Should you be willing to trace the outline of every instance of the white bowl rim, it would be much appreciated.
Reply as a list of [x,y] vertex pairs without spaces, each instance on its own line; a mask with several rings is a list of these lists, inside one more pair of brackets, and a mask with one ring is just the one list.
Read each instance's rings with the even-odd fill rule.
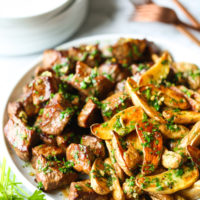
[[[22,78],[26,76],[34,67],[38,65],[38,63],[42,61],[42,56],[40,56],[29,66],[33,66],[30,68],[20,77],[15,85],[11,91],[8,97],[4,106],[3,113],[4,114],[1,114],[2,119],[1,120],[2,125],[1,131],[2,129],[2,133],[0,135],[0,141],[2,141],[4,157],[5,157],[8,164],[11,168],[12,172],[16,175],[18,180],[20,180],[23,184],[30,192],[34,192],[37,188],[28,181],[19,170],[12,159],[9,152],[7,145],[6,139],[4,135],[3,126],[3,120],[5,115],[7,111],[7,107],[8,101],[15,90],[16,87]],[[121,33],[117,34],[113,33],[115,34],[104,34],[91,36],[80,38],[70,41],[58,46],[56,49],[69,48],[67,47],[76,46],[82,44],[87,44],[88,42],[103,41],[117,39],[121,37],[130,38],[146,39],[153,42],[159,46],[159,43],[164,44],[169,43],[174,47],[181,47],[185,45],[180,45],[174,44],[169,40],[165,41],[165,39],[160,39],[153,37],[140,34],[125,34]],[[46,199],[49,200],[54,200],[53,198],[48,195],[48,193],[43,193],[46,195]]]

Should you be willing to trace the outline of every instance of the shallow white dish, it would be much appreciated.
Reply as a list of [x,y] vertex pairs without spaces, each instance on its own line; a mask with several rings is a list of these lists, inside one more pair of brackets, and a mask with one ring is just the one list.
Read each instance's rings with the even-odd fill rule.
[[[39,52],[45,50],[43,49],[51,48],[61,43],[68,38],[74,33],[76,32],[83,22],[86,16],[88,8],[88,0],[68,0],[64,5],[54,10],[53,16],[48,16],[53,14],[48,12],[40,16],[31,17],[25,18],[10,19],[5,21],[0,18],[0,55],[21,55]],[[72,3],[68,6],[68,2]]]
[[[20,180],[25,185],[27,189],[33,192],[36,188],[36,184],[34,181],[34,177],[32,177],[28,174],[33,170],[29,167],[23,169],[24,162],[19,159],[12,150],[7,143],[3,133],[3,128],[8,119],[7,110],[7,105],[5,105],[4,112],[2,116],[2,132],[0,135],[0,139],[3,151],[6,158],[12,170],[17,176],[18,180]],[[173,56],[176,61],[183,61],[192,62],[196,64],[200,65],[200,60],[198,59],[198,55],[194,55],[193,51],[188,51],[188,49],[184,49],[184,46],[180,45],[175,45],[168,40],[164,39],[159,39],[148,37],[145,39],[155,42],[160,48],[164,50],[168,50]],[[105,35],[95,36],[84,38],[72,41],[64,44],[58,47],[58,49],[63,49],[68,48],[72,46],[78,46],[84,43],[89,44],[93,44],[98,42],[102,45],[114,43],[118,39],[121,37],[125,37],[138,38],[142,39],[145,38],[141,35],[135,35],[131,34],[127,35],[126,34],[118,35],[114,34]],[[19,78],[19,81],[15,87],[12,91],[8,99],[7,103],[16,100],[22,92],[22,87],[31,80],[31,76],[33,75],[35,67],[41,62],[41,56],[33,66],[24,76]],[[56,191],[46,195],[47,200],[64,200],[61,192]]]

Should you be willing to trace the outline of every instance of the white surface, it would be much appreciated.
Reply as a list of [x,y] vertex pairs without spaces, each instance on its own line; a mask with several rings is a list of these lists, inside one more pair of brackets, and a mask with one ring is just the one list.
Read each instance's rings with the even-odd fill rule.
[[[74,35],[73,38],[79,38],[85,36],[98,34],[113,33],[128,33],[141,34],[152,37],[161,38],[167,42],[168,41],[175,44],[180,44],[184,47],[179,50],[181,55],[182,51],[188,51],[188,58],[191,54],[191,60],[200,60],[200,48],[198,47],[183,35],[178,32],[175,28],[171,26],[158,23],[140,23],[130,22],[129,19],[132,12],[133,8],[128,0],[91,0],[90,12],[88,16],[87,20],[82,27],[78,34]],[[0,66],[1,70],[0,77],[0,88],[1,92],[0,109],[1,117],[2,115],[4,106],[9,94],[19,78],[31,67],[34,60],[38,58],[39,54],[23,57],[0,57]],[[200,14],[199,16],[200,5],[199,0],[187,1],[189,0],[181,0],[195,15],[200,21]],[[155,0],[158,2],[167,5],[173,5],[171,0]],[[187,21],[185,17],[178,11],[180,17],[186,21]],[[181,56],[180,60],[184,61],[186,56]],[[195,33],[200,39],[200,33]],[[0,144],[0,152],[3,152],[3,151]],[[4,153],[0,155],[4,157]]]
[[[35,178],[29,175],[31,171],[34,172],[31,167],[23,168],[24,162],[19,159],[14,152],[14,151],[9,148],[9,145],[6,145],[5,137],[2,133],[0,136],[0,141],[2,141],[2,149],[6,154],[7,160],[11,167],[13,171],[18,177],[20,181],[24,183],[31,191],[35,190],[37,185],[34,180]],[[89,44],[93,43],[94,44],[98,41],[102,46],[116,42],[120,37],[127,37],[138,38],[143,39],[144,37],[139,35],[115,34],[111,34],[107,35],[97,36],[79,39],[65,44],[59,47],[59,49],[66,49],[73,46],[78,46],[84,43]],[[160,48],[164,49],[168,49],[173,56],[175,60],[179,60],[183,57],[190,63],[197,55],[190,53],[186,50],[182,51],[183,47],[182,45],[177,45],[167,41],[160,39],[151,37],[147,37],[147,39],[156,43]],[[22,87],[30,81],[33,74],[34,74],[35,68],[39,63],[39,59],[33,66],[23,77],[19,77],[19,81],[14,89],[11,94],[9,98],[8,102],[16,101],[21,94]],[[57,200],[63,200],[62,192],[54,191],[50,194],[46,194],[47,199],[50,200],[56,199]],[[4,113],[3,120],[2,128],[6,123],[8,119],[7,108]],[[200,65],[200,61],[196,64]]]
[[61,6],[70,0],[66,0],[23,0],[1,0],[0,3],[0,18],[15,18],[28,17],[32,16],[39,15],[49,12]]
[[[33,53],[44,50],[44,49],[51,48],[56,45],[62,42],[71,36],[79,28],[86,16],[88,7],[88,0],[69,0],[73,2],[73,3],[66,7],[66,2],[64,9],[59,7],[59,11],[53,10],[53,14],[54,15],[49,18],[52,13],[50,12],[43,16],[39,16],[28,19],[26,18],[18,20],[12,20],[6,23],[4,23],[5,20],[0,19],[0,55],[21,55]],[[47,18],[45,21],[44,18]]]

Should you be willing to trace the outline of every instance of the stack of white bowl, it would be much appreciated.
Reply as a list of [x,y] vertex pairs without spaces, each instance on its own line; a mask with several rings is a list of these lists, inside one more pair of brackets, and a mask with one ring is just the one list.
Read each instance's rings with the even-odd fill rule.
[[88,0],[0,0],[0,55],[21,55],[39,52],[45,49],[54,47],[64,41],[77,31],[83,22],[86,16],[88,8]]

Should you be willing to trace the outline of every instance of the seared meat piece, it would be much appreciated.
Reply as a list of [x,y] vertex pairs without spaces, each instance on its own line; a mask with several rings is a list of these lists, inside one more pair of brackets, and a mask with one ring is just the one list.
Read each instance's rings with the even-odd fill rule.
[[87,128],[91,126],[93,124],[99,122],[101,118],[100,115],[100,110],[98,108],[97,104],[91,99],[89,99],[82,109],[78,116],[77,121],[78,119],[78,124],[80,127]]
[[43,133],[51,135],[58,135],[62,132],[64,128],[67,124],[71,118],[74,112],[74,110],[71,104],[71,103],[64,99],[63,95],[59,93],[57,93],[49,102],[44,108],[43,113],[39,116],[37,120],[36,125],[40,125],[39,126]]
[[132,104],[132,102],[130,98],[125,93],[119,92],[110,96],[104,100],[102,102],[102,114],[104,121],[106,121],[108,120],[118,112],[126,108],[131,106]]
[[49,73],[48,75],[50,76],[39,76],[35,78],[31,84],[29,84],[29,88],[30,87],[32,91],[33,103],[35,105],[39,105],[39,104],[44,102],[50,99],[51,95],[52,94],[56,93],[58,89],[57,79],[54,77],[53,77],[52,73],[48,72]]
[[78,142],[78,138],[76,136],[74,132],[70,131],[68,132],[61,134],[63,135],[56,136],[56,141],[58,146],[65,150],[70,143],[74,143]]
[[108,79],[104,76],[98,74],[98,72],[96,68],[93,69],[89,67],[85,64],[81,62],[77,62],[75,75],[71,75],[66,78],[67,82],[79,91],[82,95],[87,96],[97,96],[100,98],[101,98],[105,97],[112,88],[113,87],[113,83]]
[[137,61],[141,58],[143,53],[145,52],[147,46],[147,42],[145,40],[141,40],[127,39],[122,38],[113,46],[112,51],[113,56],[117,59],[117,61],[125,67],[128,67],[128,63],[129,64],[133,61]]
[[22,103],[25,111],[28,116],[32,116],[36,115],[39,111],[40,107],[38,105],[34,105],[33,102],[32,91],[27,89],[27,86],[24,94],[20,100]]
[[37,135],[35,131],[31,128],[30,128],[21,120],[15,116],[13,115],[8,121],[4,128],[4,132],[6,137],[10,144],[14,149],[19,158],[25,161],[29,161],[31,158],[31,149],[37,142]]
[[122,81],[122,80],[128,78],[126,77],[130,76],[130,72],[127,70],[120,68],[121,67],[117,64],[113,64],[106,63],[102,64],[99,68],[99,73],[103,75],[107,78],[113,82],[117,82]]
[[23,110],[23,106],[21,102],[19,101],[15,101],[17,102],[12,102],[8,104],[8,114],[10,117],[14,115],[17,116],[19,115],[17,114],[21,113],[19,112]]
[[85,136],[82,136],[81,140],[81,144],[85,146],[88,146],[92,152],[93,152],[96,157],[100,157],[104,158],[105,156],[105,148],[104,144],[102,140],[94,136],[87,135],[83,135]]
[[42,187],[43,190],[48,191],[60,188],[65,186],[76,180],[78,176],[72,169],[72,163],[67,162],[63,161],[49,159],[44,157],[44,156],[41,155],[37,157],[36,164],[36,180]]
[[100,195],[95,192],[94,191],[91,187],[90,185],[90,181],[88,180],[84,180],[86,181],[72,182],[70,185],[68,200],[107,200],[109,199],[107,195]]
[[125,90],[125,86],[126,80],[121,80],[123,81],[118,82],[115,87],[114,93],[119,92],[124,92]]
[[98,45],[81,45],[81,46],[77,48],[78,47],[73,47],[68,50],[68,54],[73,60],[77,61],[81,61],[85,63],[91,67],[99,66],[99,63],[100,65],[102,59],[101,55],[101,51],[99,50]]
[[31,162],[34,169],[36,166],[36,161],[38,157],[39,156],[41,155],[46,158],[50,160],[52,158],[61,159],[65,157],[65,151],[64,151],[60,148],[56,146],[51,146],[46,144],[42,144],[42,145],[37,146],[32,149],[32,154],[33,156]]
[[56,144],[56,139],[55,135],[50,135],[42,133],[39,133],[40,138],[45,144],[52,145],[56,145],[57,143]]
[[73,162],[74,164],[74,169],[79,172],[83,172],[87,174],[89,174],[91,170],[92,164],[95,158],[93,153],[92,152],[89,148],[89,147],[79,144],[75,144],[73,143],[69,145],[66,152],[67,156],[67,160]]

